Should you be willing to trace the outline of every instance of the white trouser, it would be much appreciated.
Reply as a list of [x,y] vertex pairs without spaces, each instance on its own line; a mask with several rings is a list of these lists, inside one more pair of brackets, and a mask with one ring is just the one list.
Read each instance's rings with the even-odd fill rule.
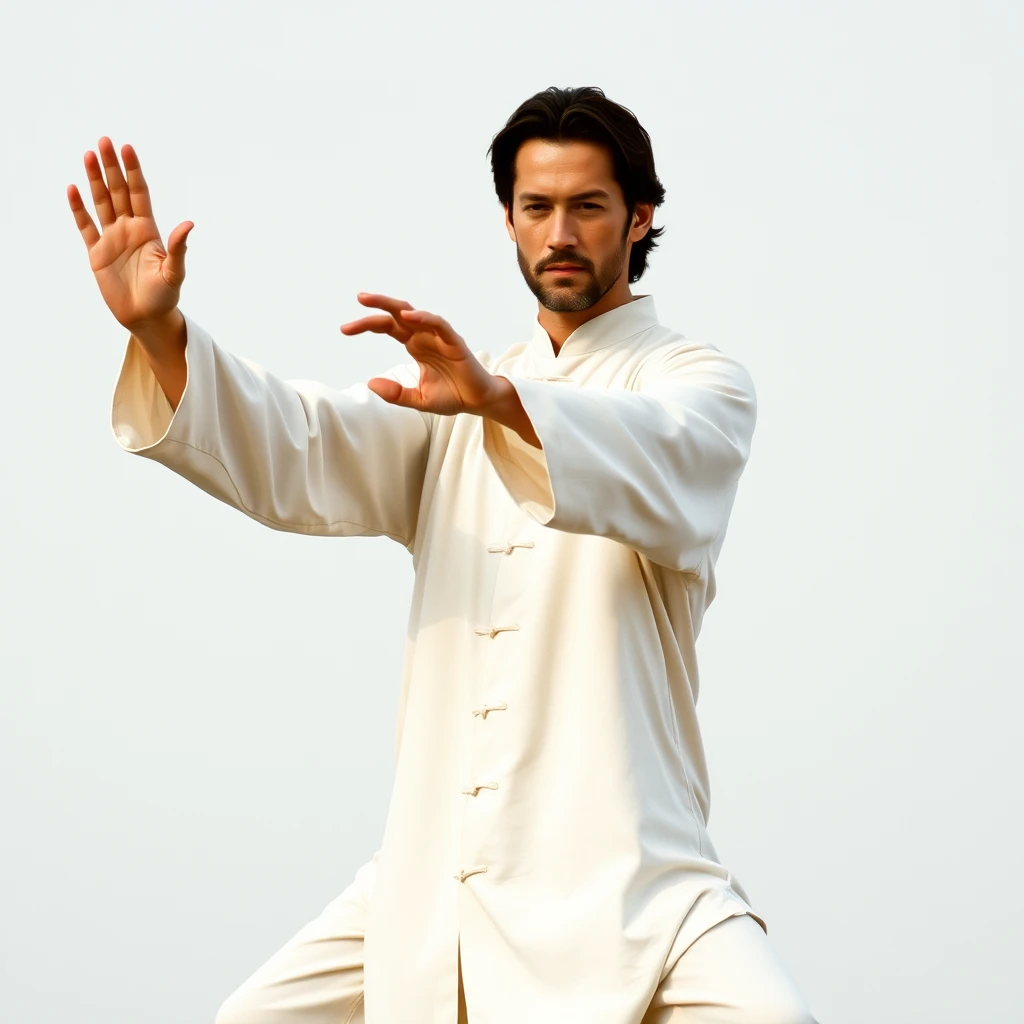
[[[376,866],[370,860],[357,871],[354,881],[312,921],[304,927],[226,999],[216,1016],[216,1024],[365,1024],[363,1008],[363,940],[369,896]],[[761,927],[747,914],[730,917],[709,929],[678,955],[659,985],[641,1024],[816,1024],[791,977],[775,953]],[[460,973],[458,1024],[470,1024],[467,1018]]]

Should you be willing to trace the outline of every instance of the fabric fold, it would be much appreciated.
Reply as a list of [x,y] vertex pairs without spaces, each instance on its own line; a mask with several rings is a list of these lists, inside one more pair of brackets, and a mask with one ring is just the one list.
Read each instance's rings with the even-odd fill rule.
[[[272,528],[290,532],[332,536],[387,535],[409,547],[415,532],[431,431],[431,416],[386,402],[361,383],[339,390],[311,381],[281,379],[255,363],[222,349],[201,326],[186,315],[188,379],[177,409],[172,410],[136,338],[130,336],[113,396],[110,427],[123,450],[161,463],[215,497]],[[418,381],[418,367],[401,365],[382,374],[411,387]]]

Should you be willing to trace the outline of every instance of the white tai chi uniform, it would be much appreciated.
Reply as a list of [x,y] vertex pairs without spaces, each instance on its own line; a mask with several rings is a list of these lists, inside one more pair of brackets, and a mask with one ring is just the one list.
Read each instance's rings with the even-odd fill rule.
[[[663,995],[675,955],[681,965],[716,924],[715,942],[763,924],[738,881],[719,860],[707,831],[709,782],[695,709],[699,686],[694,641],[716,588],[715,568],[755,425],[756,399],[750,375],[736,359],[659,324],[652,296],[640,296],[576,328],[556,355],[546,331],[535,321],[531,338],[498,357],[477,353],[485,368],[512,381],[543,447],[537,450],[504,426],[472,415],[440,416],[386,403],[361,383],[340,391],[312,381],[285,381],[226,350],[186,315],[188,379],[180,404],[173,412],[135,339],[130,339],[113,398],[112,427],[123,448],[160,462],[219,499],[274,529],[328,536],[389,535],[410,550],[415,578],[397,720],[395,781],[382,844],[356,880],[308,929],[323,940],[307,944],[299,935],[224,1006],[223,1021],[367,1021],[371,1024],[457,1024],[462,983],[471,1024],[639,1024]],[[780,1016],[722,1017],[764,1024],[807,1020],[794,992]],[[729,967],[723,999],[742,996],[745,965]],[[385,374],[414,387],[419,369],[413,362]],[[335,971],[331,935],[346,948]]]

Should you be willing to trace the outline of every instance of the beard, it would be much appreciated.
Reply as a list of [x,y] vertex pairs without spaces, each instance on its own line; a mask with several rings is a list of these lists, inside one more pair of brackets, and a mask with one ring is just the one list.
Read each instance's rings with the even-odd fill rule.
[[540,303],[548,310],[554,312],[581,312],[597,304],[614,285],[623,272],[628,256],[628,224],[622,237],[620,247],[597,268],[588,260],[576,254],[555,255],[544,259],[544,267],[564,262],[581,266],[572,279],[566,278],[561,281],[549,277],[551,284],[546,283],[544,269],[537,271],[531,269],[525,256],[517,242],[517,261],[525,282]]

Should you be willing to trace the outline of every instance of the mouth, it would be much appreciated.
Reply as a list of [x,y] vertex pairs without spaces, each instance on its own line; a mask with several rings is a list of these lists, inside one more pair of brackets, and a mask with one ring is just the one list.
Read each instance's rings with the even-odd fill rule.
[[544,269],[548,272],[563,273],[569,273],[581,271],[585,268],[577,265],[560,264],[558,265],[553,265]]

